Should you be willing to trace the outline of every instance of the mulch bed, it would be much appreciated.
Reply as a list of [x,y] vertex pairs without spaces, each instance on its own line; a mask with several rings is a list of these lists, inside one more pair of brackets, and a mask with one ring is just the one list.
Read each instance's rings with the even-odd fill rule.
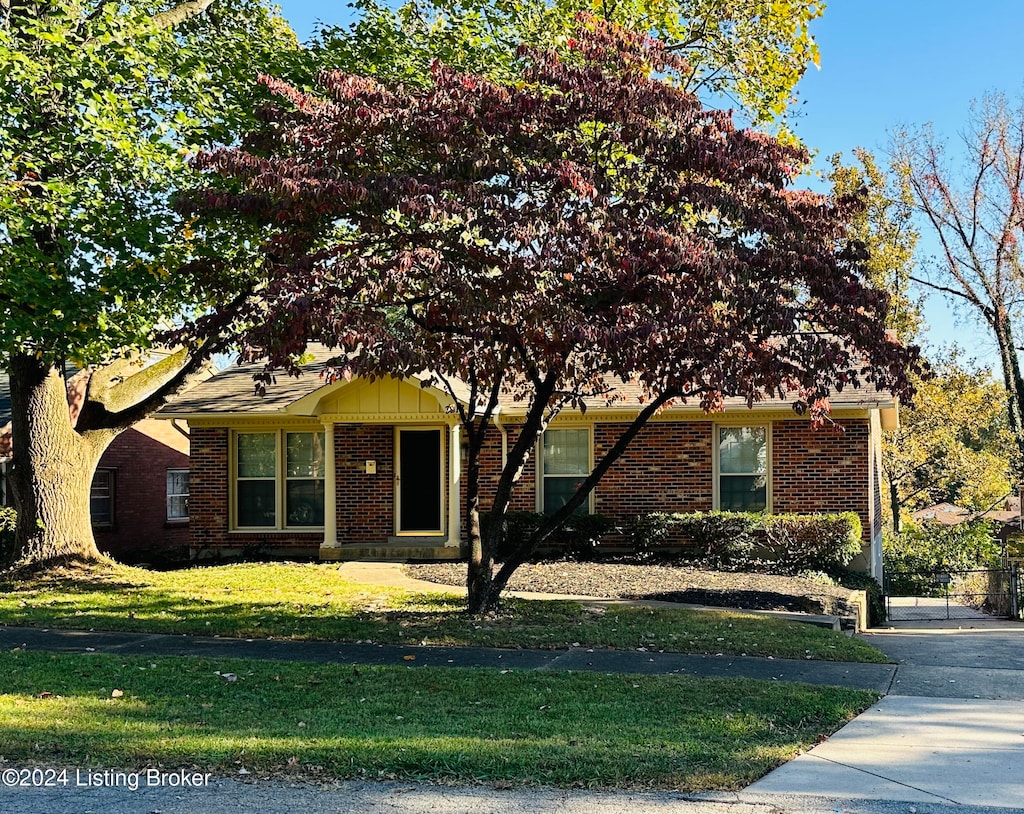
[[[575,595],[613,599],[644,599],[733,608],[815,613],[842,614],[848,612],[849,589],[808,578],[757,573],[711,571],[691,567],[559,561],[524,564],[517,569],[508,586],[510,590]],[[465,585],[466,567],[462,562],[404,566],[411,577],[447,585]]]

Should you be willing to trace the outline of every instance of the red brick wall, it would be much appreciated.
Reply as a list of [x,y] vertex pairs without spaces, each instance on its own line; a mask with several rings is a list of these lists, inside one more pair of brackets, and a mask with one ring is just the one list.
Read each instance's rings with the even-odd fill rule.
[[166,473],[168,469],[189,469],[189,440],[167,421],[147,419],[118,435],[101,458],[98,468],[114,470],[113,526],[109,528],[96,528],[94,532],[99,549],[119,557],[128,554],[143,556],[148,552],[171,549],[183,550],[189,543],[188,521],[166,521]]
[[[707,511],[713,508],[713,422],[655,422],[646,426],[596,489],[594,508],[599,513],[622,521],[653,511]],[[813,431],[806,420],[775,421],[772,428],[773,510],[778,513],[858,511],[868,539],[872,525],[868,504],[869,428],[867,420],[844,420],[845,434],[825,430]],[[380,543],[393,533],[394,479],[394,429],[391,425],[337,425],[336,430],[337,513],[339,543]],[[228,533],[228,430],[193,428],[192,437],[191,543],[194,549],[210,546],[264,545],[314,555],[323,533]],[[481,508],[487,511],[500,472],[501,434],[491,429],[482,452]],[[535,511],[536,502],[536,457],[532,455],[513,494],[513,511]],[[599,458],[623,431],[625,424],[599,423],[594,425],[594,459]],[[376,460],[376,475],[365,474],[365,460]],[[514,443],[519,427],[508,427],[510,445]],[[460,512],[465,522],[465,488],[463,484]]]
[[[381,543],[394,533],[393,514],[394,508],[394,427],[389,425],[336,425],[335,432],[337,491],[337,531],[339,543]],[[376,474],[365,474],[365,463],[368,459],[376,461]]]
[[[502,462],[502,436],[497,427],[492,426],[488,429],[480,456],[481,473],[480,478],[480,513],[489,511],[493,503],[493,497],[501,474]],[[535,456],[532,451],[530,457],[526,463],[520,480],[514,484],[511,500],[510,511],[517,512],[536,512],[536,466]],[[462,533],[465,541],[467,525],[465,462],[463,460],[463,478],[460,484],[460,516],[463,524]],[[521,425],[512,424],[505,427],[508,437],[508,444],[510,449],[516,442]]]
[[[652,512],[691,512],[712,510],[712,423],[704,421],[696,422],[653,422],[644,427],[596,488],[594,506],[596,513],[623,520]],[[616,423],[594,425],[594,458],[595,464],[612,446],[629,425]]]
[[323,539],[323,532],[230,532],[229,479],[229,430],[225,428],[193,428],[191,432],[192,440],[192,460],[190,510],[190,545],[193,555],[201,557],[236,549],[240,552],[250,549],[259,554],[301,557],[316,557]]
[[865,540],[869,540],[873,524],[869,509],[869,422],[865,420],[844,420],[839,422],[844,429],[842,433],[830,429],[812,430],[807,420],[776,421],[772,428],[773,479],[772,486],[774,513],[802,513],[856,511],[860,517]]
[[206,428],[192,427],[190,431],[191,439],[190,508],[190,545],[193,551],[206,547],[225,545],[228,526],[228,443],[229,431],[224,428]]

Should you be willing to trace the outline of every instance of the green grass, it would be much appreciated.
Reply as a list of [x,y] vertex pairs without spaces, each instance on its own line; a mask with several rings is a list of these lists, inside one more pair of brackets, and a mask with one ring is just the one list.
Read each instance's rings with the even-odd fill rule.
[[589,647],[845,661],[885,662],[881,652],[857,639],[811,626],[740,613],[705,613],[680,609],[618,608],[608,611],[571,602],[507,599],[499,613],[482,619],[465,615],[462,602],[448,594],[413,593],[392,588],[351,583],[339,575],[337,566],[277,563],[236,565],[158,572],[115,565],[98,565],[85,569],[67,569],[25,580],[0,583],[0,620],[3,624],[71,628],[384,643],[543,648]]
[[684,677],[320,665],[193,658],[150,658],[10,652],[0,654],[3,693],[0,697],[0,743],[6,760],[92,768],[140,769],[193,767],[202,772],[317,778],[417,779],[445,782],[582,787],[672,788],[691,791],[741,788],[830,733],[878,698],[869,692],[795,684]]

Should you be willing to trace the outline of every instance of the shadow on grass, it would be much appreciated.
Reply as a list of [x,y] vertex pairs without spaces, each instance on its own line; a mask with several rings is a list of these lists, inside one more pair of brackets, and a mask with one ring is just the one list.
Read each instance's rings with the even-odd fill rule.
[[697,589],[687,589],[680,591],[660,592],[640,595],[631,598],[667,601],[680,603],[729,608],[771,610],[820,614],[827,612],[822,602],[811,597],[803,597],[769,591]]

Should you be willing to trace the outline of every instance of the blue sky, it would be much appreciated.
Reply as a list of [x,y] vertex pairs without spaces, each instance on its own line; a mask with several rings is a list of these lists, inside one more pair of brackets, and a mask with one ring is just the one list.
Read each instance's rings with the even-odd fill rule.
[[[812,30],[821,50],[821,70],[810,69],[799,86],[801,116],[795,122],[796,130],[808,146],[819,155],[819,167],[834,152],[849,154],[854,147],[864,146],[884,160],[892,131],[900,126],[932,123],[937,134],[952,138],[963,128],[971,100],[991,91],[1002,91],[1013,97],[1024,89],[1024,62],[1021,43],[1024,32],[1024,3],[1019,0],[828,0],[824,17],[814,23]],[[994,346],[973,321],[956,316],[934,297],[926,307],[930,341],[938,345],[955,339],[967,354],[986,364],[995,364]],[[309,37],[315,20],[341,24],[352,18],[346,3],[308,0],[282,0],[280,8],[301,38]],[[922,242],[922,254],[934,252],[927,234]],[[812,178],[805,185],[817,186]]]

